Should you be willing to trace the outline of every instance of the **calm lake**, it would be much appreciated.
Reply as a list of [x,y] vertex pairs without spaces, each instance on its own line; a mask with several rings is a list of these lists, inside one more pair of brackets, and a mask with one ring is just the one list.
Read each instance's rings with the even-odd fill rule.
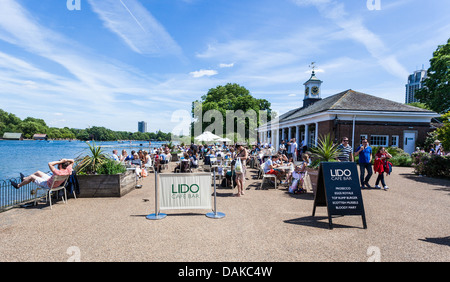
[[[47,141],[25,140],[21,141],[5,140],[0,140],[0,180],[4,180],[19,177],[20,172],[26,175],[33,173],[38,170],[45,172],[49,171],[48,163],[62,158],[73,159],[81,155],[87,155],[89,151],[88,145],[82,141]],[[113,149],[117,149],[120,153],[124,148],[129,155],[132,150],[149,150],[149,141],[127,141],[120,143],[116,141],[110,142],[96,142],[95,144],[103,147],[105,152],[111,154]],[[151,142],[151,147],[158,147],[168,142]]]

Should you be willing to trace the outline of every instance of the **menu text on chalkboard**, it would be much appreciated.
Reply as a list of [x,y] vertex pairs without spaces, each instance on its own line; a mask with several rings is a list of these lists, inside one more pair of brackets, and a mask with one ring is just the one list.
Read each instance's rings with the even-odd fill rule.
[[361,190],[360,188],[357,168],[355,163],[349,162],[321,162],[319,169],[319,175],[316,194],[314,201],[313,216],[315,216],[316,206],[326,206],[328,211],[329,225],[330,229],[333,229],[332,220],[332,216],[337,215],[341,216],[348,215],[361,215],[364,229],[367,228]]

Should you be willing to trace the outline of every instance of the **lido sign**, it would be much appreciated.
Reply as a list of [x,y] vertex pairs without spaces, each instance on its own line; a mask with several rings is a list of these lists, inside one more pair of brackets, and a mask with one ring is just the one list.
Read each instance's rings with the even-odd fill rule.
[[364,229],[367,228],[361,190],[360,188],[356,164],[351,162],[321,162],[319,169],[319,175],[314,202],[313,212],[312,216],[315,216],[316,207],[321,206],[326,206],[328,211],[329,227],[331,229],[333,228],[332,221],[332,217],[335,215],[341,216],[346,215],[361,215]]
[[211,175],[208,173],[168,173],[159,175],[159,183],[158,187],[159,193],[159,202],[161,210],[184,209],[211,209],[212,205],[211,194],[212,194],[211,179]]

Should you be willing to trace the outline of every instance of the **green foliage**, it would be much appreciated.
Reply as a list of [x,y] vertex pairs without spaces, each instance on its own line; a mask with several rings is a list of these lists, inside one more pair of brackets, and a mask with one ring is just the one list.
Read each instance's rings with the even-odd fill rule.
[[439,113],[445,113],[450,111],[450,60],[450,38],[445,45],[438,46],[437,50],[433,53],[433,57],[430,61],[430,67],[427,72],[427,77],[424,81],[424,88],[419,89],[416,93],[415,96],[419,101],[426,104],[431,109]]
[[25,118],[23,121],[12,113],[8,113],[1,109],[0,110],[0,139],[5,132],[22,133],[25,139],[31,139],[34,134],[47,134],[48,139],[76,139],[85,141],[89,140],[104,141],[127,140],[149,140],[166,141],[171,140],[172,134],[159,131],[157,133],[151,132],[144,133],[138,132],[133,133],[122,131],[113,131],[104,127],[99,127],[95,126],[87,129],[70,129],[67,127],[62,128],[48,127],[44,120],[30,117]]
[[[450,111],[440,117],[443,119],[443,126],[438,128],[436,131],[437,137],[441,142],[442,145],[444,149],[445,152],[450,151]],[[449,95],[450,97],[450,92]]]
[[441,177],[450,179],[450,156],[448,155],[443,156],[420,152],[412,153],[413,164],[414,170],[416,174],[421,175],[425,175],[431,177]]
[[339,144],[334,144],[333,139],[330,134],[328,134],[319,137],[317,145],[310,148],[311,155],[312,161],[312,167],[316,167],[322,162],[335,162],[339,154],[339,150],[338,148]]
[[96,146],[95,143],[92,145],[88,143],[90,154],[84,156],[80,156],[76,158],[74,167],[77,172],[78,173],[93,174],[97,174],[100,168],[106,161],[108,157],[104,152],[101,146]]
[[[218,86],[209,90],[207,94],[201,97],[201,101],[194,101],[192,104],[192,115],[196,122],[192,124],[192,132],[194,127],[201,126],[201,132],[216,122],[220,122],[223,127],[223,133],[231,133],[226,131],[227,127],[227,123],[226,119],[227,111],[230,111],[234,113],[240,110],[245,114],[253,110],[256,115],[254,119],[250,119],[246,121],[240,121],[236,117],[233,121],[234,130],[243,126],[245,127],[245,136],[238,136],[245,139],[245,138],[249,137],[249,129],[258,127],[260,121],[259,112],[265,110],[268,116],[266,121],[270,121],[272,112],[270,102],[264,99],[255,99],[246,88],[234,83],[234,84],[229,83],[224,86]],[[205,121],[205,113],[211,110],[215,110],[221,113],[222,121],[216,121],[214,118],[210,121]],[[201,116],[195,110],[196,105],[201,104],[202,109]],[[200,120],[203,120],[202,124],[198,124]],[[238,122],[242,122],[244,124],[238,124]]]
[[98,169],[97,172],[97,174],[104,174],[109,175],[120,174],[126,172],[126,167],[122,164],[110,158],[107,158]]
[[419,108],[428,110],[432,110],[431,109],[427,104],[419,102],[414,102],[406,104],[412,106]]

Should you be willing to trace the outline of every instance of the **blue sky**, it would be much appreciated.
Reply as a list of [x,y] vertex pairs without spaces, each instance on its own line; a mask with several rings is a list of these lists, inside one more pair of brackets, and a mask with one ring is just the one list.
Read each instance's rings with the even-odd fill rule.
[[189,122],[184,118],[190,111],[192,101],[200,99],[211,88],[228,83],[237,83],[247,88],[255,98],[266,98],[280,114],[302,105],[304,89],[303,83],[310,77],[309,65],[313,60],[317,65],[317,75],[322,81],[322,98],[350,89],[404,103],[405,87],[408,74],[424,66],[429,68],[429,60],[439,44],[445,44],[450,36],[450,6],[447,0],[379,0],[380,9],[370,9],[366,0],[132,0],[80,0],[81,10],[68,10],[66,0],[0,0],[0,108],[24,119],[28,116],[44,119],[49,126],[81,128],[104,126],[114,130],[137,131],[137,121],[148,121],[148,130],[170,132]]

